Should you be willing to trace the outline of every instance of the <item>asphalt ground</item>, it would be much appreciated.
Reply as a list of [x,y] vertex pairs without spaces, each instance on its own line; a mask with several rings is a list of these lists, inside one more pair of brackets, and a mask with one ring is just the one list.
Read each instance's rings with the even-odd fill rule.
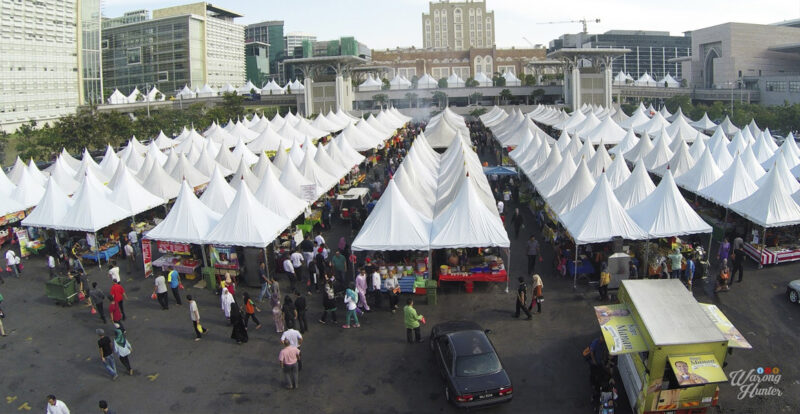
[[[3,392],[0,411],[4,413],[45,410],[45,396],[52,393],[66,402],[74,414],[96,412],[98,400],[105,399],[120,413],[224,413],[228,412],[323,413],[420,413],[459,412],[444,401],[442,380],[438,376],[428,344],[407,345],[401,312],[393,314],[384,308],[365,315],[361,328],[345,330],[334,324],[320,325],[317,320],[322,307],[319,293],[308,298],[310,331],[305,334],[299,390],[285,390],[277,359],[280,345],[267,309],[258,314],[264,326],[261,330],[249,329],[250,342],[239,346],[232,339],[216,295],[184,283],[197,300],[204,325],[211,332],[196,343],[186,305],[176,306],[170,295],[170,309],[164,312],[150,296],[153,282],[138,275],[128,276],[122,262],[123,283],[130,297],[126,304],[128,338],[134,346],[131,358],[135,376],[121,375],[117,381],[111,381],[98,358],[95,329],[99,327],[112,331],[80,303],[67,308],[55,304],[43,294],[47,273],[42,258],[31,258],[20,280],[4,276],[7,282],[1,286],[7,336],[0,339],[0,388]],[[572,281],[556,277],[551,265],[551,248],[543,246],[543,261],[536,266],[544,281],[544,310],[531,321],[513,319],[515,282],[506,294],[504,284],[476,284],[475,293],[467,293],[455,283],[440,289],[438,305],[427,305],[424,297],[417,297],[417,310],[428,319],[422,335],[427,336],[431,325],[445,320],[470,319],[493,331],[490,336],[513,382],[514,401],[484,412],[592,413],[588,369],[580,353],[599,332],[592,307],[600,303],[597,292],[590,286],[572,287]],[[736,350],[729,358],[725,372],[779,366],[782,376],[776,387],[783,395],[738,399],[739,387],[720,385],[721,413],[792,413],[800,411],[800,378],[797,349],[800,308],[787,303],[784,287],[800,270],[797,264],[784,264],[759,270],[748,261],[744,282],[717,296],[713,294],[713,280],[695,282],[694,294],[700,302],[716,303],[753,346],[753,350]],[[532,216],[526,213],[526,227],[518,239],[512,238],[511,281],[526,273],[525,241],[529,233],[537,235]],[[89,277],[107,291],[111,285],[105,271],[88,265]],[[349,231],[344,223],[335,223],[334,229],[323,234],[331,242]],[[628,412],[623,392],[620,388],[620,413]],[[255,295],[259,289],[240,287],[237,291],[238,301],[243,288]],[[284,294],[287,290],[287,280],[281,279]]]

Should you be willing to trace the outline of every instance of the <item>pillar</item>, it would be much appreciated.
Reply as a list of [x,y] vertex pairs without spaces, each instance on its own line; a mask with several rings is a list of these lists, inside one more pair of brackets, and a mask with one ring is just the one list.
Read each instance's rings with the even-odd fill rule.
[[304,87],[305,111],[304,116],[309,117],[313,112],[313,82],[311,78],[307,75],[304,80]]
[[343,95],[344,91],[343,78],[340,72],[336,74],[335,81],[335,103],[336,111],[343,110],[343,106],[344,99]]
[[570,72],[570,77],[569,100],[568,104],[575,110],[579,109],[581,105],[581,96],[580,89],[581,91],[580,71],[577,65],[572,65]]
[[609,61],[605,66],[604,75],[604,99],[603,104],[605,108],[610,108],[612,104],[612,84],[613,78],[612,67]]

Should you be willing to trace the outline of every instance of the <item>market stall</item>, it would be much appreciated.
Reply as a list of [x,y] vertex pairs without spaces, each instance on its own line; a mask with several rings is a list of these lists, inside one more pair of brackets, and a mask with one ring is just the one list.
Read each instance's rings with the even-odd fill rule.
[[716,306],[698,303],[687,289],[677,280],[626,280],[622,282],[619,294],[620,304],[596,306],[595,311],[611,364],[618,369],[633,412],[640,413],[668,412],[677,414],[702,413],[717,405],[720,383],[728,382],[723,368],[731,348],[752,348],[747,341]]

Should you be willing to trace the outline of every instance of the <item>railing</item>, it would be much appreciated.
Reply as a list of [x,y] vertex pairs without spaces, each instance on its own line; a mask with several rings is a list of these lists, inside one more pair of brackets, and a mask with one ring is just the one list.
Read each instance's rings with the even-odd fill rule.
[[740,89],[717,89],[683,88],[647,87],[627,85],[614,85],[612,89],[612,95],[630,98],[659,98],[664,99],[682,95],[687,96],[694,100],[717,101],[728,101],[732,99],[738,102],[756,102],[760,101],[760,94],[758,90]]

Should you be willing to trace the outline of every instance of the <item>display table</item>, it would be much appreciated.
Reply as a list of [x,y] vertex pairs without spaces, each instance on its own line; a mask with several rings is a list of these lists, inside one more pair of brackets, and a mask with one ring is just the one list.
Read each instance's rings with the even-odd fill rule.
[[800,260],[800,249],[790,249],[778,246],[765,248],[761,251],[761,245],[754,245],[750,243],[744,243],[744,250],[746,254],[761,265],[774,264],[796,261]]
[[506,270],[501,270],[497,272],[483,273],[471,273],[467,275],[439,274],[439,282],[505,282],[507,279],[507,274]]
[[196,269],[200,266],[200,262],[196,260],[189,258],[171,255],[164,255],[153,262],[153,267],[159,267],[164,271],[174,269],[180,273],[185,274],[194,274]]
[[96,252],[90,252],[82,255],[81,258],[91,260],[98,262],[103,258],[107,263],[110,258],[119,253],[120,250],[118,245],[115,245],[102,249]]
[[[577,273],[580,274],[594,274],[595,272],[594,267],[589,259],[584,259],[578,264]],[[574,260],[568,260],[566,266],[567,274],[572,277],[575,270],[574,264]]]

